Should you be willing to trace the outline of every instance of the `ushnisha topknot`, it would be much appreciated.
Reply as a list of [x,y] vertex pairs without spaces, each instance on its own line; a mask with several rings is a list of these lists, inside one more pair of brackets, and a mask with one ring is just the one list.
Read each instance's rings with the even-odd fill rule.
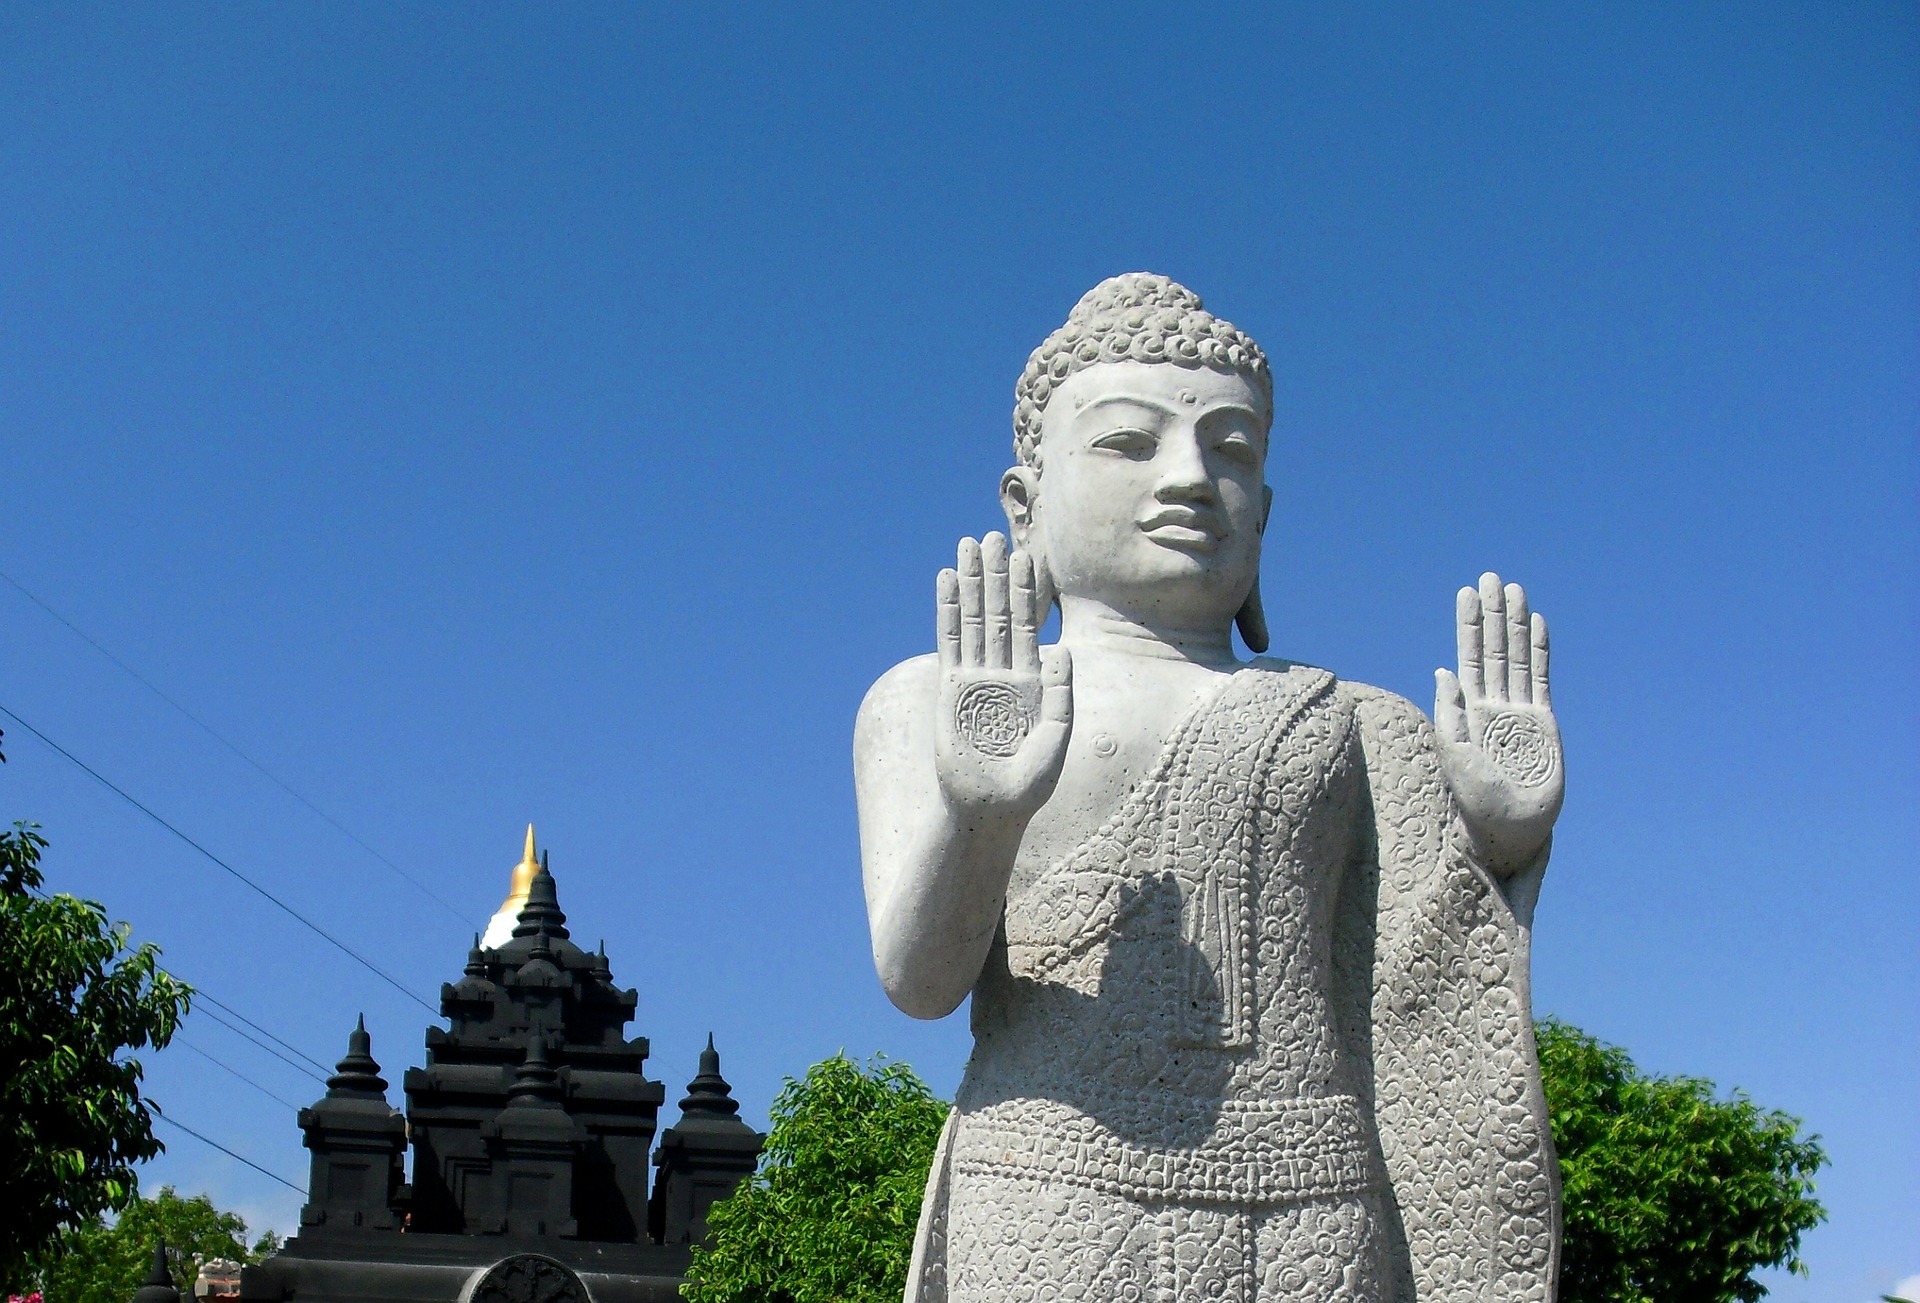
[[1200,296],[1166,276],[1134,271],[1105,279],[1082,297],[1062,324],[1031,355],[1015,388],[1014,449],[1020,464],[1038,467],[1041,416],[1052,393],[1072,374],[1102,362],[1138,361],[1242,373],[1253,379],[1272,408],[1272,383],[1266,355],[1250,337],[1230,323],[1205,311]]

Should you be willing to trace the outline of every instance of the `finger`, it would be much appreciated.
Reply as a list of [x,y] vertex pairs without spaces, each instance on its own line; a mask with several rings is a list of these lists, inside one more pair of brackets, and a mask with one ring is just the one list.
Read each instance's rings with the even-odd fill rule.
[[1470,740],[1462,682],[1454,673],[1440,668],[1436,673],[1436,688],[1434,719],[1437,734],[1445,740],[1457,743],[1466,743]]
[[987,534],[981,544],[984,584],[984,663],[988,668],[1005,669],[1010,665],[1010,604],[1007,539],[998,531]]
[[1531,644],[1532,654],[1533,700],[1538,706],[1551,708],[1549,674],[1549,637],[1547,623],[1542,615],[1535,613],[1531,617]]
[[1041,669],[1038,649],[1037,582],[1031,556],[1023,551],[1015,551],[1010,560],[1010,667],[1018,672],[1037,673]]
[[1069,723],[1072,716],[1072,658],[1067,648],[1055,646],[1045,649],[1041,671],[1043,690],[1040,714],[1042,720],[1057,723]]
[[1505,596],[1499,577],[1490,571],[1482,575],[1479,582],[1479,601],[1482,609],[1484,682],[1485,694],[1489,699],[1505,701],[1508,697],[1507,646],[1505,636]]
[[1527,600],[1523,588],[1517,584],[1506,584],[1504,591],[1506,602],[1506,636],[1508,651],[1508,695],[1511,701],[1526,703],[1532,701],[1530,626]]
[[1482,659],[1482,641],[1483,637],[1482,614],[1477,589],[1463,586],[1458,592],[1456,602],[1457,654],[1459,680],[1463,683],[1465,691],[1477,698],[1485,694]]
[[958,547],[957,560],[961,622],[961,666],[976,669],[983,664],[983,596],[984,580],[980,547],[976,540],[970,537],[962,539]]
[[961,624],[958,574],[953,568],[946,568],[939,571],[936,586],[937,628],[937,648],[939,663],[942,669],[951,669],[957,666],[960,658]]
[[1041,662],[1041,686],[1044,690],[1041,706],[1041,717],[1050,718],[1048,707],[1066,701],[1070,713],[1073,702],[1073,653],[1064,647],[1047,647]]

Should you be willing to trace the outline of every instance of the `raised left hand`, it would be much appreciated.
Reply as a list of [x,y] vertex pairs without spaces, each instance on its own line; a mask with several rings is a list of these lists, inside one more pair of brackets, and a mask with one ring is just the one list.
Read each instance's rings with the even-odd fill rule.
[[1550,702],[1547,625],[1541,615],[1529,613],[1524,589],[1489,572],[1481,577],[1478,590],[1462,587],[1457,598],[1458,673],[1436,670],[1435,722],[1443,767],[1475,845],[1490,870],[1505,875],[1529,864],[1545,843],[1563,802],[1564,780],[1562,744]]

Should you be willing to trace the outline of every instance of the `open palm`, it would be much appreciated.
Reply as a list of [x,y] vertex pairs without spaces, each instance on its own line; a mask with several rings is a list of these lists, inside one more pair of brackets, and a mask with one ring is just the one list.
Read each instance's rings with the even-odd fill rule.
[[1508,872],[1529,862],[1547,839],[1565,796],[1562,743],[1551,707],[1547,626],[1542,616],[1529,613],[1526,594],[1519,584],[1503,584],[1491,571],[1481,577],[1478,589],[1462,587],[1457,598],[1458,673],[1437,670],[1435,721],[1443,765],[1467,826],[1491,868]]
[[991,532],[983,540],[962,539],[955,568],[940,571],[937,587],[937,648],[941,671],[935,741],[937,775],[945,796],[957,806],[1013,815],[1032,815],[1052,793],[1064,761],[1072,720],[1071,659],[1065,648],[1039,648],[1037,631],[1046,613],[1040,611],[1033,563],[1024,552],[1011,553],[1003,535]]

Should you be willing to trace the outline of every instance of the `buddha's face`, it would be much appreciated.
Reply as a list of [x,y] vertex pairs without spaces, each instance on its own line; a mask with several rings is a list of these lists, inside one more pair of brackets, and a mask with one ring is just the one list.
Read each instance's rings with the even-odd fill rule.
[[1199,628],[1229,624],[1254,584],[1270,495],[1263,480],[1269,421],[1267,401],[1253,382],[1238,374],[1130,361],[1096,365],[1070,376],[1052,395],[1041,419],[1040,470],[1016,466],[1003,480],[1002,493],[1017,543],[1038,549],[1061,596],[1094,598],[1134,619]]

